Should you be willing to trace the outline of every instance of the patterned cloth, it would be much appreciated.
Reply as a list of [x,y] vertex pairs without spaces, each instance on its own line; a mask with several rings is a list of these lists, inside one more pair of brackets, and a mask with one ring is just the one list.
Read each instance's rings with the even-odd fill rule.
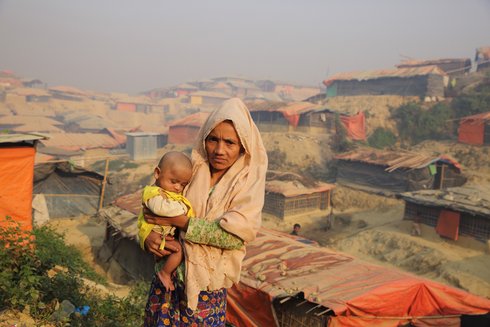
[[226,249],[237,250],[243,248],[244,242],[239,238],[234,235],[227,232],[220,226],[219,221],[212,221],[196,218],[190,218],[188,228],[184,239],[193,243],[202,244],[218,247],[222,249]]
[[185,296],[184,286],[181,282],[175,281],[176,290],[167,292],[164,287],[156,276],[154,276],[151,285],[148,301],[145,308],[145,314],[144,327],[164,327],[168,326],[175,327],[221,327],[225,326],[226,303],[226,288],[208,292],[203,290],[199,295],[197,309],[193,311],[187,307]]

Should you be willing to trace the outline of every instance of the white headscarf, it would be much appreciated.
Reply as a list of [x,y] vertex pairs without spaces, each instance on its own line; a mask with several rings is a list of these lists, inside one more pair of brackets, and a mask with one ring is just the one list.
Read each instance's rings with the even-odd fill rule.
[[[264,201],[265,179],[267,168],[267,155],[259,132],[243,102],[236,97],[225,102],[220,108],[212,112],[200,130],[197,141],[192,153],[193,169],[193,176],[186,190],[185,195],[190,201],[198,218],[212,221],[218,220],[223,229],[237,236],[246,242],[253,241],[261,224],[261,213]],[[201,290],[214,290],[231,286],[239,281],[242,261],[246,250],[226,250],[210,246],[185,242],[186,264],[186,286],[189,308],[193,309],[197,304],[197,296]],[[209,195],[211,177],[207,155],[205,148],[205,139],[216,126],[226,120],[232,121],[245,151],[223,176],[215,186],[214,191]]]

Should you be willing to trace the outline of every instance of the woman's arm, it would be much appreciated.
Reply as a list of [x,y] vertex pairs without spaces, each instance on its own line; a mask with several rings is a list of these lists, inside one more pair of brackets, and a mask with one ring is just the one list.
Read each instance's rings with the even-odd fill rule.
[[[219,221],[211,221],[195,218],[190,218],[184,215],[173,217],[165,217],[157,216],[146,208],[143,209],[145,221],[151,224],[164,225],[171,225],[180,229],[186,232],[185,240],[195,243],[208,245],[226,249],[239,249],[244,246],[244,242],[238,237],[226,231],[220,226]],[[158,247],[155,249],[155,243],[161,244],[161,237],[158,241],[154,235],[155,240],[147,241],[148,237],[144,242],[147,250],[154,254]]]
[[219,221],[208,221],[203,219],[193,218],[188,219],[188,228],[185,236],[185,240],[195,243],[208,245],[218,247],[224,249],[235,250],[240,249],[244,246],[244,242],[238,237],[224,230],[220,225]]
[[147,208],[143,208],[144,218],[147,223],[159,225],[170,225],[176,227],[181,230],[186,231],[189,223],[189,218],[185,215],[181,215],[173,217],[164,217],[158,216],[153,213]]

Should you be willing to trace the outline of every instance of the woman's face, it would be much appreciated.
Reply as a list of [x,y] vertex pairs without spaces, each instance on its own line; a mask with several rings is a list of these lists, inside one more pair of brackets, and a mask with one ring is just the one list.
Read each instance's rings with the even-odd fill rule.
[[232,122],[228,121],[224,121],[219,124],[210,132],[205,141],[205,148],[211,168],[215,171],[224,171],[231,167],[240,156],[242,146],[240,140]]

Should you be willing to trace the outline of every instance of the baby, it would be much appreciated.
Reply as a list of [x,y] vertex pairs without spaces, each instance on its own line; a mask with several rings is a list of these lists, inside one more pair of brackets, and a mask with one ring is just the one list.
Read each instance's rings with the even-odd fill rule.
[[[166,217],[173,217],[182,215],[186,215],[190,217],[194,216],[193,210],[189,202],[181,193],[190,180],[192,173],[192,165],[190,159],[184,154],[180,152],[172,151],[165,154],[160,160],[158,165],[154,170],[155,184],[150,186],[146,186],[143,190],[142,199],[142,206],[147,208],[156,215]],[[174,286],[171,279],[172,274],[179,265],[183,258],[182,249],[180,243],[175,242],[179,250],[168,255],[163,265],[157,273],[160,280],[167,290],[174,290]],[[162,242],[159,249],[165,248],[165,236],[175,234],[175,227],[167,225],[156,225],[147,223],[144,219],[143,207],[138,217],[138,222],[140,246],[144,249],[144,239],[152,230],[162,234]]]

